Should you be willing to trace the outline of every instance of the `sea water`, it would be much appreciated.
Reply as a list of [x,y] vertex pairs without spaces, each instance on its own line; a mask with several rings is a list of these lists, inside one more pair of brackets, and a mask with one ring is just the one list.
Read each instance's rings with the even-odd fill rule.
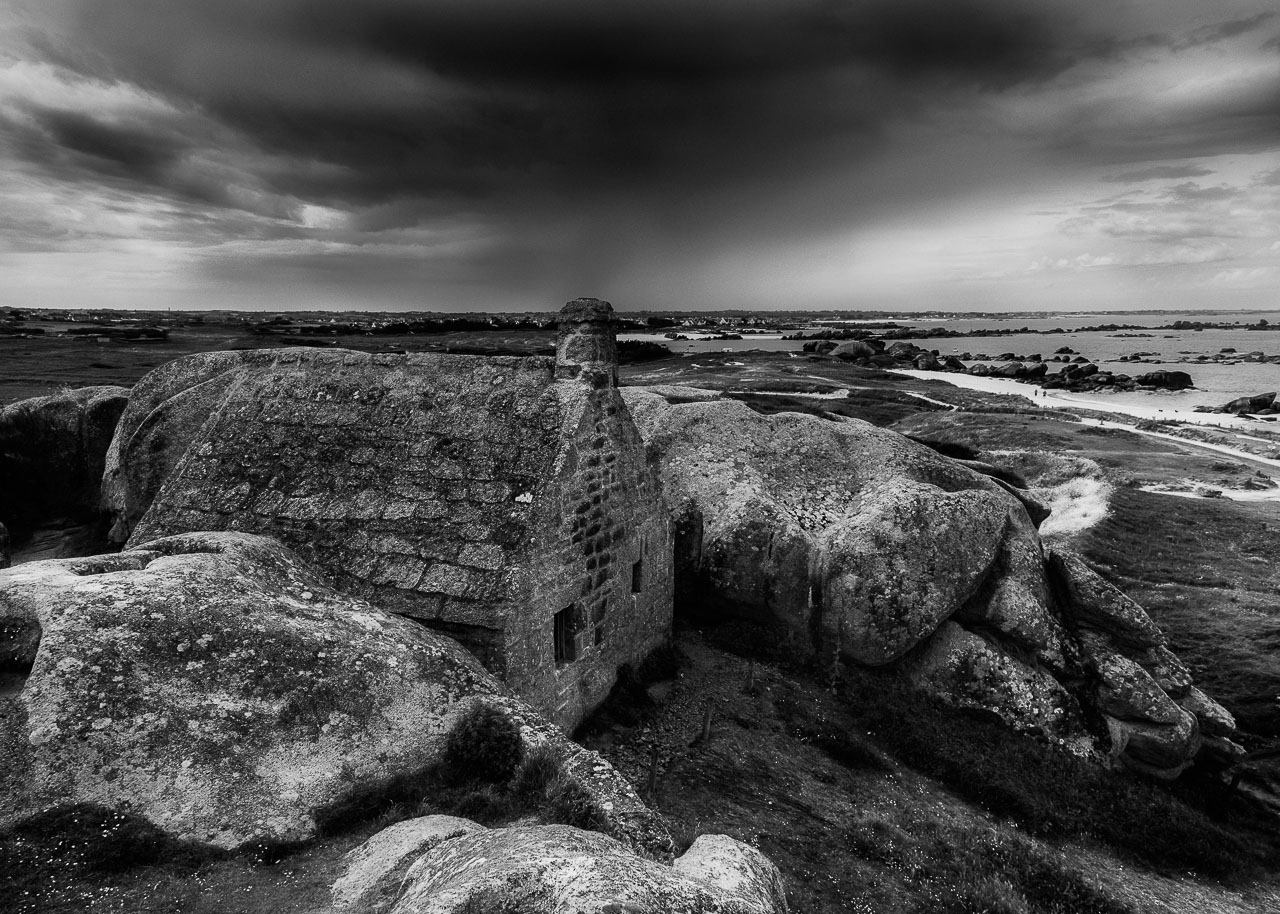
[[[1227,348],[1235,349],[1238,357],[1254,351],[1280,356],[1280,326],[1276,330],[1212,329],[1200,330],[1134,330],[1012,334],[1007,336],[922,338],[908,341],[926,350],[937,350],[942,356],[967,353],[992,357],[1006,353],[1024,356],[1038,354],[1047,359],[1064,346],[1099,364],[1102,369],[1135,376],[1159,369],[1187,371],[1196,388],[1183,391],[1140,391],[1072,395],[1082,401],[1096,402],[1100,409],[1158,404],[1182,410],[1203,406],[1218,407],[1235,398],[1280,390],[1280,365],[1239,362],[1234,364],[1195,363],[1195,355],[1214,355]],[[903,326],[926,329],[937,327],[952,331],[1005,329],[1066,330],[1109,324],[1154,328],[1182,321],[1253,324],[1265,318],[1270,324],[1280,325],[1280,312],[1250,312],[1066,314],[1044,318],[917,319],[905,314],[893,320]],[[658,334],[623,334],[620,339],[652,340],[664,343],[675,353],[770,351],[800,351],[806,341],[782,340],[782,334],[751,334],[740,340],[669,340]],[[1121,356],[1150,352],[1145,363],[1119,362]],[[1034,388],[1026,384],[1028,397]],[[933,375],[945,381],[946,374]]]

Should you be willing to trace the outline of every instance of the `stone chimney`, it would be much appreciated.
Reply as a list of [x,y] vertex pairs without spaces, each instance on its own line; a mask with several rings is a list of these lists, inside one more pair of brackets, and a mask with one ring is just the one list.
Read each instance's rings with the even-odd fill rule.
[[596,388],[617,386],[616,323],[611,303],[593,298],[580,298],[569,302],[561,309],[559,317],[555,375],[557,379],[579,379]]

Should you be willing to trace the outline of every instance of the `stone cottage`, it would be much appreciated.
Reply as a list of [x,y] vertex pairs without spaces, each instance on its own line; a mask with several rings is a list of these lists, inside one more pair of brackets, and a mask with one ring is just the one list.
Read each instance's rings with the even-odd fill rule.
[[657,475],[617,388],[613,309],[607,302],[580,298],[562,309],[556,357],[520,357],[437,354],[371,354],[339,350],[277,350],[206,354],[166,365],[139,383],[109,454],[105,495],[132,547],[182,531],[236,530],[276,536],[322,569],[338,587],[457,638],[521,695],[566,729],[575,725],[609,693],[621,665],[637,662],[669,637],[672,617],[672,534]]

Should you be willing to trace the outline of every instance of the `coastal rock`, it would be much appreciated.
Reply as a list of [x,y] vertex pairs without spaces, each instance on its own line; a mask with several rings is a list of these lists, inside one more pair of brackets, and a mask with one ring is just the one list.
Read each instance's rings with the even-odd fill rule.
[[1187,769],[1202,746],[1202,738],[1194,716],[1179,708],[1178,718],[1171,724],[1156,724],[1143,721],[1123,720],[1109,716],[1105,718],[1115,756],[1128,766],[1159,779],[1171,780]]
[[[669,501],[677,515],[677,597],[713,621],[740,618],[777,625],[784,650],[827,665],[896,666],[915,682],[953,705],[990,711],[1015,728],[1099,757],[1107,752],[1155,776],[1166,777],[1189,764],[1202,743],[1196,720],[1177,703],[1192,689],[1189,671],[1167,647],[1165,636],[1141,607],[1065,548],[1046,549],[1036,530],[1033,499],[1007,480],[991,478],[992,467],[948,458],[917,442],[854,420],[837,424],[793,413],[761,416],[735,400],[672,403],[651,391],[627,388],[625,395],[648,449],[660,466]],[[1110,741],[1085,721],[1113,720]]]
[[1183,711],[1139,664],[1115,653],[1096,653],[1091,658],[1099,683],[1097,692],[1101,709],[1110,716],[1123,720],[1144,721],[1157,724],[1174,724],[1180,720]]
[[330,889],[336,910],[356,912],[360,914],[384,914],[398,898],[405,874],[420,857],[445,841],[484,828],[473,821],[452,816],[434,815],[399,822],[382,830],[345,856],[346,871]]
[[668,499],[686,536],[677,533],[677,590],[708,612],[779,622],[798,655],[820,652],[867,664],[886,664],[905,654],[977,593],[1009,536],[1035,537],[1025,506],[999,483],[902,436],[855,420],[837,424],[790,412],[764,417],[737,401],[673,404],[649,390],[623,389],[630,410],[662,472]]
[[832,529],[823,543],[819,574],[822,585],[822,613],[818,621],[826,644],[837,645],[843,655],[865,665],[880,666],[897,659],[933,632],[941,622],[965,604],[987,576],[1006,529],[1011,509],[1003,493],[973,491],[947,492],[902,480],[890,490],[877,492],[861,512]]
[[1058,619],[1045,570],[1045,552],[1038,538],[1022,518],[1014,514],[990,572],[985,579],[981,590],[956,613],[954,618],[963,624],[980,625],[995,630],[1023,649],[1032,652],[1038,660],[1056,673],[1068,672],[1069,636]]
[[1237,398],[1221,407],[1216,411],[1223,413],[1246,414],[1255,414],[1267,412],[1274,406],[1277,394],[1272,392],[1253,396]]
[[256,841],[293,842],[314,837],[318,820],[357,793],[440,762],[447,733],[461,714],[478,701],[497,707],[518,725],[527,748],[550,744],[564,775],[577,782],[601,807],[612,832],[643,848],[663,845],[664,832],[617,773],[516,699],[458,644],[409,620],[337,593],[281,544],[263,537],[229,533],[198,533],[158,539],[142,549],[91,558],[28,563],[0,573],[0,637],[16,668],[30,667],[12,700],[24,722],[15,735],[21,746],[0,748],[1,758],[27,757],[4,799],[4,818],[30,814],[57,803],[89,803],[139,814],[175,837],[230,849]]
[[1165,636],[1140,606],[1089,568],[1079,556],[1067,550],[1056,549],[1049,552],[1050,566],[1063,586],[1076,619],[1080,622],[1105,632],[1127,647],[1138,650],[1148,650],[1165,644]]
[[128,404],[129,390],[123,387],[101,386],[20,401],[0,409],[0,511],[14,540],[22,541],[40,524],[59,518],[87,520],[97,516],[100,487],[106,455],[117,421]]
[[877,354],[877,349],[865,341],[850,340],[839,344],[829,351],[829,355],[848,361],[871,357]]
[[1192,377],[1186,372],[1169,370],[1157,370],[1134,378],[1137,384],[1172,390],[1179,390],[1193,387]]
[[1079,702],[1048,673],[1024,662],[957,623],[949,621],[943,623],[932,637],[906,660],[905,667],[912,679],[949,703],[959,707],[993,712],[1015,731],[1040,735],[1056,743],[1067,744],[1078,754],[1088,755],[1092,747]]
[[1187,695],[1180,700],[1181,706],[1195,717],[1203,734],[1208,737],[1229,737],[1236,732],[1236,721],[1228,711],[1198,688],[1191,687]]
[[473,911],[518,911],[522,914],[571,914],[582,911],[636,914],[785,914],[787,907],[780,872],[759,851],[723,836],[701,836],[671,868],[640,857],[606,836],[565,826],[532,826],[474,831],[444,841],[425,853],[410,868],[390,914],[462,914]]

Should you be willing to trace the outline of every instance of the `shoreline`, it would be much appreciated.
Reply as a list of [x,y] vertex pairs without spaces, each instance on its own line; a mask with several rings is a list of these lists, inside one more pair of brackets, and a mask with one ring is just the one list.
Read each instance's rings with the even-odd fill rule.
[[[1153,419],[1232,431],[1241,430],[1258,431],[1261,423],[1224,414],[1197,413],[1192,411],[1116,403],[1115,408],[1075,395],[1053,391],[1043,391],[1047,396],[1027,396],[1028,385],[1010,379],[982,377],[907,369],[889,369],[893,373],[924,380],[940,380],[958,387],[990,393],[1021,396],[1032,406],[1048,409],[1061,409],[1098,414],[1087,419],[1091,426],[1096,421],[1098,427],[1117,429],[1232,458],[1258,468],[1280,471],[1280,460],[1215,442],[1201,441],[1151,429],[1141,429],[1132,424],[1117,421],[1106,416],[1125,415],[1137,420]],[[1224,488],[1218,497],[1235,501],[1280,501],[1280,489],[1252,490]],[[1143,487],[1149,491],[1188,497],[1206,497],[1193,491],[1174,491]],[[1280,449],[1280,439],[1272,441],[1236,433],[1234,437],[1263,442]]]
[[[1243,419],[1230,414],[1196,412],[1192,409],[1185,409],[1106,402],[1101,399],[1090,399],[1085,395],[1044,389],[1011,379],[973,376],[957,372],[924,371],[916,369],[884,369],[889,372],[908,376],[920,380],[940,380],[958,387],[991,393],[1020,396],[1034,406],[1050,409],[1074,409],[1117,415],[1126,415],[1134,418],[1176,422],[1210,427],[1255,431],[1265,431],[1272,423]],[[1044,395],[1040,396],[1029,395],[1028,390]],[[1274,424],[1280,432],[1280,422]]]

